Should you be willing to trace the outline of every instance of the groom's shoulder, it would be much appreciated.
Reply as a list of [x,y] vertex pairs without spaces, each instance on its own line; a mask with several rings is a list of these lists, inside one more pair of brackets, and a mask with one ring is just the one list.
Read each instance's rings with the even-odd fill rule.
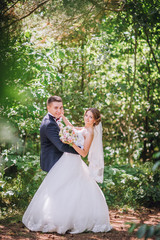
[[43,118],[42,122],[50,122],[51,120],[49,114],[46,114]]
[[49,114],[46,114],[43,119],[41,125],[47,125],[51,123],[55,124],[55,122]]
[[43,117],[42,122],[49,120],[49,115],[47,114]]
[[43,120],[49,120],[49,114],[47,113],[43,118]]

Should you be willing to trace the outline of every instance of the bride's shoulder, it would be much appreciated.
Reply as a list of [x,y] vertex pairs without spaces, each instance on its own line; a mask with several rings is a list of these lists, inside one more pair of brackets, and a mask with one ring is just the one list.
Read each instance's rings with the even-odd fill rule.
[[80,126],[79,131],[84,137],[87,133],[87,131],[85,127],[81,127]]
[[83,136],[84,137],[86,133],[85,128],[83,127],[77,127],[75,128],[74,128],[76,133],[80,136]]
[[88,129],[84,128],[84,133],[85,137],[90,137],[88,136],[93,137],[94,136],[94,132],[93,129]]

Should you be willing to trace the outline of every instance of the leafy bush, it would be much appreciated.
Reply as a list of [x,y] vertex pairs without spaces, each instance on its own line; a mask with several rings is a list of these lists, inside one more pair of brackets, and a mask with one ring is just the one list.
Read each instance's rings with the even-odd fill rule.
[[113,206],[119,206],[123,207],[125,205],[132,206],[134,207],[140,205],[149,207],[158,205],[160,202],[160,171],[152,172],[153,163],[146,163],[138,167],[138,166],[131,167],[130,165],[124,165],[120,166],[116,165],[109,166],[105,166],[104,175],[104,182],[101,187],[106,197],[107,203]]
[[[105,166],[104,173],[104,182],[100,186],[106,198],[107,202],[109,206],[120,207],[124,208],[126,206],[130,207],[147,206],[157,206],[160,202],[160,170],[156,169],[153,173],[153,163],[146,163],[140,166],[120,165]],[[6,210],[20,209],[24,209],[26,207],[41,183],[46,173],[41,170],[39,164],[40,159],[38,155],[33,155],[32,153],[28,152],[24,155],[17,153],[17,155],[15,151],[12,147],[11,149],[2,151],[2,160],[0,166],[2,170],[0,177],[0,198],[1,210],[4,214]]]
[[[104,182],[100,186],[106,198],[107,202],[109,206],[115,206],[124,208],[124,206],[132,207],[145,206],[154,206],[160,204],[160,171],[157,169],[154,173],[152,170],[153,164],[149,163],[145,163],[145,164],[138,166],[131,167],[130,165],[119,165],[105,166],[104,173]],[[0,203],[2,207],[0,211],[5,212],[8,208],[9,210],[18,209],[23,209],[26,207],[41,183],[46,173],[40,170],[39,161],[39,155],[34,155],[28,151],[25,155],[16,155],[12,148],[9,150],[4,150],[2,153],[3,159],[1,165],[2,172],[0,176]]]
[[1,166],[2,170],[2,172],[0,176],[0,198],[1,212],[5,214],[6,211],[11,211],[17,209],[24,209],[28,204],[37,189],[42,181],[46,173],[40,170],[39,163],[39,156],[35,155],[32,155],[28,152],[26,155],[22,156],[18,155],[14,155],[12,151],[11,150],[6,152],[3,152],[3,158],[5,159],[5,163],[2,162]]

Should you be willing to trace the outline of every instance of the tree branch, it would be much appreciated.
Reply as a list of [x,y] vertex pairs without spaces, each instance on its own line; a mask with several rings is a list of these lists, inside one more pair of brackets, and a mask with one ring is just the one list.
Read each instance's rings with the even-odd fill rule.
[[9,7],[9,8],[4,11],[3,15],[12,8],[17,4],[18,1],[19,3],[19,0],[17,0],[17,1],[13,3],[14,4]]
[[46,3],[50,1],[51,0],[46,0],[44,1],[38,5],[32,10],[27,14],[18,19],[15,20],[10,23],[10,24],[0,27],[0,29],[7,28],[16,23],[17,22],[18,22],[22,20],[30,15],[40,7]]

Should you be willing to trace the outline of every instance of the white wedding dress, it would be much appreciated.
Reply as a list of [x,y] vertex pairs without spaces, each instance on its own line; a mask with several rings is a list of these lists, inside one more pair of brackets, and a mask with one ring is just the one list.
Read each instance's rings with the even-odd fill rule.
[[[112,229],[110,224],[108,208],[103,193],[96,182],[90,174],[88,166],[84,162],[79,155],[68,153],[64,153],[57,163],[52,168],[46,176],[33,198],[23,216],[22,221],[26,227],[32,231],[55,232],[62,234],[66,233],[67,231],[74,234],[86,231],[101,232],[106,232]],[[79,145],[83,145],[84,139],[82,131],[79,131],[79,139],[77,143]]]

